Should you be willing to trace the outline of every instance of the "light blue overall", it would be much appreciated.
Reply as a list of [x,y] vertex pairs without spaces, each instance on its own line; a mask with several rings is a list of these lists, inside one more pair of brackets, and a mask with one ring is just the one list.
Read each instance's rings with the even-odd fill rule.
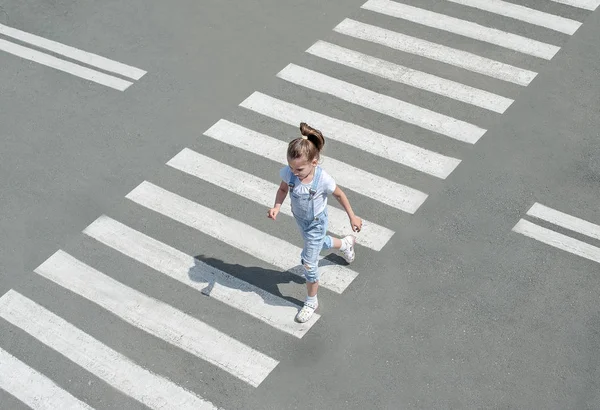
[[332,239],[327,234],[328,220],[327,205],[319,215],[315,215],[314,203],[314,199],[321,175],[321,168],[317,166],[314,175],[309,194],[299,194],[294,191],[294,187],[301,182],[292,172],[288,183],[291,201],[292,212],[295,218],[304,240],[304,246],[301,255],[301,263],[304,267],[305,271],[305,277],[307,281],[313,283],[319,280],[318,263],[319,257],[321,250],[326,250],[332,248]]

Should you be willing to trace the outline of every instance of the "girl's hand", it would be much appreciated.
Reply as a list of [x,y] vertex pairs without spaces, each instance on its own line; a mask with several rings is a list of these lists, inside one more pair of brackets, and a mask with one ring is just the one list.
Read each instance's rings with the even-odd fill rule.
[[360,232],[360,231],[362,227],[362,221],[359,217],[353,216],[354,217],[350,217],[350,221],[352,229],[355,232]]
[[276,220],[276,217],[279,212],[279,208],[270,208],[268,212],[268,218],[275,220]]

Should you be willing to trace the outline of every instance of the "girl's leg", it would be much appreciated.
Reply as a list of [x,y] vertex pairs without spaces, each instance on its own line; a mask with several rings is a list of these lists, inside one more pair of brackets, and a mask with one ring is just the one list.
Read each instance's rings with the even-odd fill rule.
[[345,237],[341,239],[330,236],[327,236],[323,244],[323,250],[331,249],[332,248],[340,251],[347,263],[353,262],[355,255],[354,247],[356,239],[354,236],[350,235]]
[[307,281],[306,283],[307,289],[307,295],[310,297],[314,297],[317,295],[318,289],[318,285],[319,287],[318,281],[317,281],[313,283]]
[[307,289],[307,297],[305,301],[304,305],[297,315],[297,320],[300,322],[305,322],[311,318],[318,305],[318,300],[317,295],[319,283],[318,280],[314,282],[309,282],[308,279],[306,283]]
[[307,260],[304,255],[302,261],[305,270],[305,274],[307,291],[307,297],[302,308],[298,313],[296,317],[296,321],[303,323],[307,321],[311,318],[318,306],[318,300],[317,295],[319,283],[318,262],[318,250],[316,260]]
[[[351,238],[348,236],[341,239],[333,237],[334,236],[327,235],[324,240],[322,250],[334,249],[339,250],[346,247],[347,243],[346,238]],[[328,212],[326,209],[322,214],[323,224],[323,228],[324,232],[327,232],[328,226]]]
[[[354,246],[357,239],[352,235],[347,236],[341,239],[337,238],[327,235],[323,243],[322,250],[335,249],[340,251],[343,257],[347,263],[353,262],[355,258]],[[328,214],[326,210],[323,214],[324,232],[327,232],[328,224]]]
[[301,256],[301,262],[304,268],[307,288],[307,297],[303,306],[296,316],[296,320],[303,323],[309,320],[318,306],[317,294],[319,283],[318,259],[321,251],[325,245],[323,242],[326,241],[326,228],[323,224],[323,221],[315,221],[308,226],[303,232],[304,242],[304,247]]
[[331,248],[338,250],[342,247],[342,240],[338,238],[332,237],[330,235],[331,241]]

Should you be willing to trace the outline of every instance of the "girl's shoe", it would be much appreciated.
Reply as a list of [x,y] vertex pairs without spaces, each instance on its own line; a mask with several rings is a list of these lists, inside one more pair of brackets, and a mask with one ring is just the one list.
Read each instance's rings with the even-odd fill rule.
[[346,246],[345,250],[340,252],[347,263],[350,263],[354,261],[355,257],[354,244],[355,246],[356,239],[354,236],[350,235],[341,239],[341,240]]
[[301,323],[305,323],[306,322],[311,318],[318,306],[318,302],[314,304],[309,302],[305,302],[303,307],[302,308],[298,313],[296,316],[296,320]]

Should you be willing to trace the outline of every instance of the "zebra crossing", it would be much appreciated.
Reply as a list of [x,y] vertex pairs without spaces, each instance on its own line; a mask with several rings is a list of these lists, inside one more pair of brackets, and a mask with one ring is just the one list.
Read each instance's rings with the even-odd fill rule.
[[489,59],[464,50],[457,49],[428,41],[383,28],[350,19],[346,19],[332,30],[338,33],[385,46],[389,48],[423,57],[502,80],[511,82],[519,85],[526,86],[534,79],[537,73],[532,71]]
[[[595,262],[600,263],[600,247],[595,246],[583,241],[542,226],[525,219],[520,219],[518,223],[512,228],[512,231],[536,240],[556,248],[590,260]],[[527,211],[526,215],[531,217],[588,237],[596,240],[600,240],[600,225],[582,219],[551,208],[537,202]]]
[[[60,55],[65,58],[85,64],[84,66],[20,44],[0,38],[0,50],[5,52],[61,71],[120,91],[124,91],[131,86],[133,82],[105,73],[110,72],[134,80],[138,80],[146,74],[144,70],[125,64],[51,40],[14,28],[0,24],[0,34],[28,45]],[[104,71],[95,70],[85,66],[91,66]]]
[[[239,108],[258,122],[297,127],[302,120],[321,130],[328,139],[443,182],[461,163],[459,156],[406,141],[403,135],[387,135],[370,127],[315,109],[310,100],[325,95],[344,106],[354,106],[369,113],[415,127],[432,136],[470,147],[486,134],[485,126],[420,106],[420,101],[374,91],[363,81],[343,81],[335,70],[319,71],[291,62],[273,77],[305,91],[306,99],[279,98],[257,89],[239,104]],[[201,321],[194,312],[186,311],[119,280],[117,274],[84,261],[78,254],[59,249],[34,270],[36,276],[88,301],[121,322],[196,358],[200,368],[217,368],[237,382],[257,389],[281,362],[260,347],[229,335],[218,324]],[[201,260],[178,245],[161,241],[128,221],[101,214],[82,231],[82,236],[121,262],[123,257],[160,274],[160,281],[177,283],[200,295],[193,306],[206,310],[206,298],[212,298],[232,315],[248,317],[299,342],[327,312],[323,308],[306,323],[296,323],[293,318],[301,305]],[[560,51],[560,46],[396,1],[368,0],[361,8],[362,12],[409,21],[441,35],[447,32],[467,39],[459,49],[402,33],[395,27],[382,27],[347,17],[331,30],[355,44],[367,42],[391,56],[412,55],[490,79],[526,88],[535,78],[538,72],[477,54],[469,48],[468,41],[483,42],[519,53],[524,62],[534,59],[549,61]],[[148,408],[217,409],[209,399],[168,379],[161,370],[149,370],[112,348],[109,335],[97,339],[32,299],[13,289],[0,297],[0,318]],[[137,211],[201,234],[208,241],[227,246],[301,280],[304,272],[299,264],[300,245],[260,229],[252,219],[233,218],[223,209],[207,206],[205,196],[144,180],[123,198]],[[277,170],[286,163],[287,139],[271,135],[231,119],[220,118],[198,137],[246,154],[269,169],[274,177],[268,180],[186,146],[164,165],[188,184],[207,183],[211,194],[234,195],[266,209],[272,205],[278,183]],[[308,55],[360,73],[355,79],[372,77],[414,88],[500,116],[509,109],[517,96],[476,87],[411,67],[409,59],[399,64],[321,38],[305,51]],[[363,203],[387,206],[395,215],[414,215],[428,198],[427,188],[400,175],[370,172],[366,163],[350,157],[339,158],[333,149],[323,166],[351,196],[361,196]],[[59,408],[93,408],[76,391],[71,392],[28,364],[28,357],[17,357],[8,346],[0,346],[0,387],[32,409]],[[556,31],[566,40],[581,26],[581,22],[499,0],[448,0],[454,4]],[[377,255],[395,235],[394,227],[367,207],[356,211],[363,220],[363,228],[357,239],[357,251]],[[512,230],[600,262],[600,250],[521,219]],[[323,256],[320,262],[322,289],[331,299],[340,298],[362,272]],[[528,215],[598,238],[600,227],[536,203]],[[0,25],[0,34],[16,37],[57,52],[71,50],[73,59],[81,55],[68,48]],[[345,212],[331,204],[329,233],[339,237],[352,233]],[[570,6],[592,11],[599,5],[592,0],[564,0]],[[281,211],[291,221],[288,200]],[[296,232],[291,223],[279,228]],[[144,73],[134,68],[134,76],[141,77]]]

